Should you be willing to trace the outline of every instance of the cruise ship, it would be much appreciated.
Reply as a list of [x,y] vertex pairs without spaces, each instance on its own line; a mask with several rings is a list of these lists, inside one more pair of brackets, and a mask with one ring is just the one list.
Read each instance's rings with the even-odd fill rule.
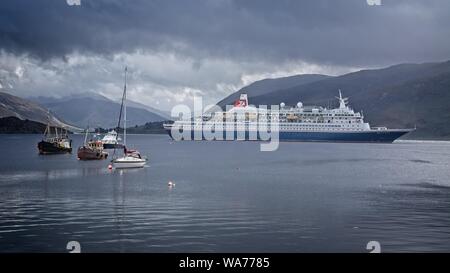
[[268,140],[265,131],[278,134],[277,138],[281,141],[304,141],[327,142],[381,142],[390,143],[415,129],[389,129],[385,127],[372,127],[364,120],[364,116],[360,113],[355,111],[348,106],[348,98],[343,98],[339,89],[339,107],[332,109],[316,106],[305,106],[299,101],[295,107],[289,107],[282,103],[275,109],[257,108],[248,104],[247,94],[241,94],[240,99],[235,102],[233,107],[227,111],[220,111],[208,113],[196,118],[178,120],[171,124],[164,124],[164,127],[173,140]]

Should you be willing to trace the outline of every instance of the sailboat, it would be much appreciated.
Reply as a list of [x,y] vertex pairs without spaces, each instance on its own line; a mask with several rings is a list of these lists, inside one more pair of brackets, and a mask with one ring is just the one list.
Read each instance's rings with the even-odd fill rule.
[[55,154],[72,153],[72,148],[71,146],[72,140],[69,139],[68,135],[67,130],[63,129],[58,133],[58,128],[54,126],[54,134],[52,135],[50,123],[50,117],[48,117],[48,122],[44,134],[42,141],[39,142],[38,145],[39,154]]
[[79,147],[77,153],[78,159],[83,160],[100,160],[105,159],[108,157],[108,153],[104,151],[102,141],[101,141],[97,139],[92,139],[89,141],[87,141],[89,130],[87,127],[85,134],[85,137],[83,146]]
[[127,149],[126,142],[126,98],[127,76],[127,68],[125,68],[125,78],[124,89],[119,117],[118,126],[117,128],[120,128],[120,123],[123,110],[124,122],[123,147],[123,156],[116,158],[111,161],[115,169],[116,168],[139,168],[144,167],[147,161],[147,158],[141,156],[141,154],[136,150]]

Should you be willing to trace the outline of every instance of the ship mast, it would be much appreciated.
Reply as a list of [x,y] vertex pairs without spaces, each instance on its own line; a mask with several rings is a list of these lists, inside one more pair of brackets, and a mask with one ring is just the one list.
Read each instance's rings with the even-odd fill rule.
[[88,125],[85,132],[84,145],[85,147],[87,143],[88,133],[89,127]]
[[347,102],[348,98],[343,98],[342,95],[340,88],[339,90],[339,97],[335,97],[339,100],[339,109],[345,109],[347,105]]
[[123,99],[124,115],[124,145],[126,148],[126,89],[127,73],[127,67],[125,67],[125,75],[124,92]]
[[51,134],[50,121],[50,114],[48,109],[47,114],[47,124],[46,128],[44,132],[44,138],[48,137],[49,134]]
[[126,111],[125,107],[126,91],[127,70],[127,67],[125,67],[125,74],[124,85],[124,89],[121,103],[121,107],[120,109],[118,123],[117,128],[118,132],[120,128],[120,124],[122,117],[122,112],[124,115],[124,147],[126,144]]

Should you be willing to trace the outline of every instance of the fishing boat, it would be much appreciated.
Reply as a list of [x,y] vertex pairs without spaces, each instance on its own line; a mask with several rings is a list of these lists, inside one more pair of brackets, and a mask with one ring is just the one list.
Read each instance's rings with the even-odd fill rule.
[[123,95],[122,100],[121,107],[119,115],[119,119],[117,128],[120,128],[120,124],[123,112],[124,127],[123,140],[123,156],[116,158],[112,160],[113,167],[117,169],[122,168],[143,168],[147,161],[147,157],[142,157],[138,150],[132,149],[127,149],[126,144],[126,99],[127,77],[127,68],[125,68],[125,79]]
[[42,141],[39,142],[38,145],[39,154],[58,154],[71,153],[72,149],[71,145],[72,141],[68,136],[67,130],[63,128],[58,133],[58,127],[54,127],[54,135],[51,131],[50,121],[48,119],[47,127],[46,127]]
[[108,157],[108,153],[104,150],[102,141],[94,138],[89,141],[87,141],[89,129],[86,129],[86,132],[83,146],[79,147],[78,150],[77,155],[79,160],[100,160],[105,159]]

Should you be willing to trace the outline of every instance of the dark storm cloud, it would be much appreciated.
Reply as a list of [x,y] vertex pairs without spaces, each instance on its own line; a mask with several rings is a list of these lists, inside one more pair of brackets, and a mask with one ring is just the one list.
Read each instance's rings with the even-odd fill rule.
[[68,6],[65,0],[15,0],[2,2],[0,9],[0,46],[3,50],[16,54],[27,53],[42,59],[64,56],[73,52],[107,55],[122,52],[130,52],[138,50],[153,52],[171,52],[200,59],[214,57],[245,61],[258,60],[275,63],[290,60],[303,60],[308,62],[341,65],[378,65],[406,61],[423,61],[448,59],[450,55],[450,1],[442,0],[431,1],[409,0],[382,0],[382,6],[369,6],[365,0],[317,1],[296,1],[251,0],[231,1],[226,0],[190,1],[157,1],[81,0],[81,6]]

